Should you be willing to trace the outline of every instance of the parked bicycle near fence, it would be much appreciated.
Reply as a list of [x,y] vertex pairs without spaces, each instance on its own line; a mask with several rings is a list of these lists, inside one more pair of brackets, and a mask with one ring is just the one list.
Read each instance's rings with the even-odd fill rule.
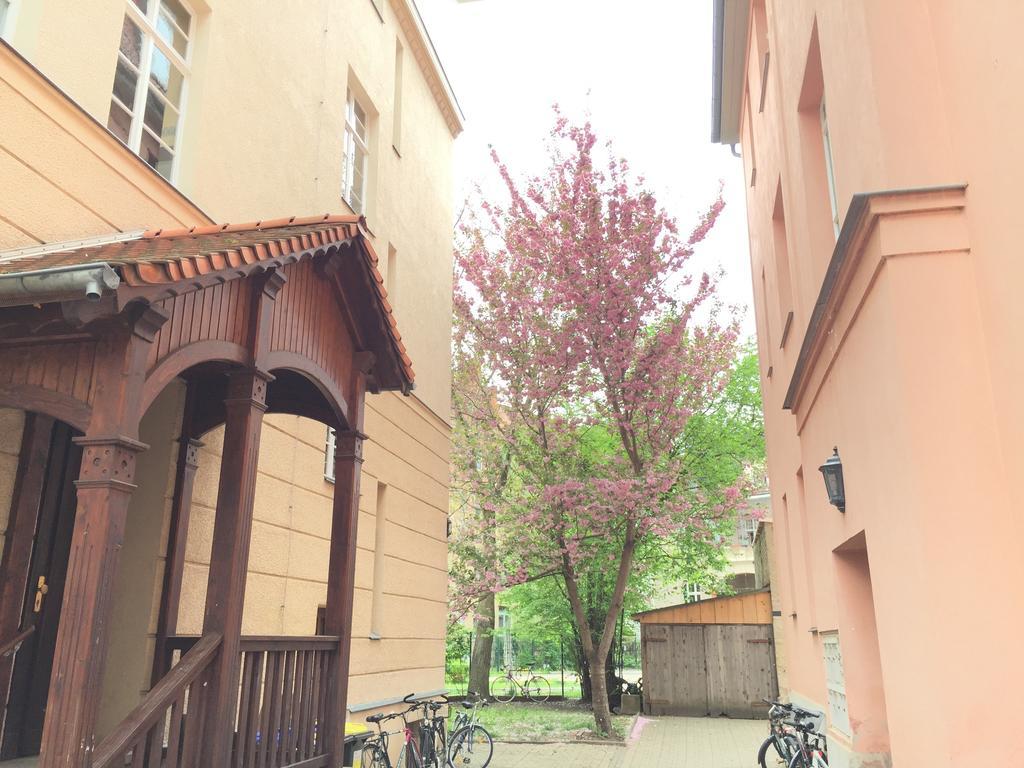
[[[508,703],[512,701],[518,696],[522,696],[536,703],[547,701],[551,694],[551,684],[545,677],[533,674],[532,669],[528,668],[514,669],[508,666],[503,674],[494,678],[491,682],[490,689],[492,698],[501,703]],[[519,681],[515,673],[523,673],[526,677],[525,683]]]
[[487,701],[471,690],[460,704],[464,711],[456,711],[454,720],[449,737],[449,763],[452,768],[485,768],[489,764],[493,754],[493,740],[489,732],[478,722],[480,709],[487,705]]

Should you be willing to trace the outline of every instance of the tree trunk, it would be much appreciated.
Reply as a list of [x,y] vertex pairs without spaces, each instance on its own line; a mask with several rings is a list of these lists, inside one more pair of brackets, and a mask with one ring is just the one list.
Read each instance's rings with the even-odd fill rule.
[[590,669],[590,678],[592,694],[592,706],[596,727],[599,733],[606,734],[611,734],[611,715],[608,698],[605,660],[601,656],[599,651],[591,655],[588,661]]
[[476,605],[474,621],[474,642],[470,661],[469,690],[485,697],[489,696],[489,680],[491,665],[495,619],[495,594],[487,593]]
[[575,571],[569,558],[565,553],[564,541],[559,542],[563,549],[563,574],[567,594],[580,637],[588,659],[592,694],[592,704],[596,729],[603,734],[611,734],[611,716],[607,692],[606,661],[613,643],[615,624],[623,605],[624,596],[636,543],[634,523],[630,522],[627,526],[624,543],[610,606],[605,619],[600,641],[595,644],[587,619],[577,583]]

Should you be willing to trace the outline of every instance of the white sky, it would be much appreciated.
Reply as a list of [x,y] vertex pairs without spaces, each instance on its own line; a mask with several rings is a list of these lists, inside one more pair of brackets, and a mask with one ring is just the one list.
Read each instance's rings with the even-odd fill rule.
[[742,163],[725,147],[710,143],[711,96],[712,0],[482,0],[416,0],[467,120],[465,130],[456,143],[456,212],[476,182],[489,189],[494,177],[487,147],[492,143],[518,176],[540,172],[546,163],[543,141],[553,124],[552,104],[558,103],[568,118],[578,121],[588,110],[600,141],[611,139],[618,154],[628,159],[634,172],[645,176],[661,202],[687,232],[723,181],[726,209],[690,264],[696,269],[725,269],[720,295],[726,303],[743,306],[743,336],[754,336]]

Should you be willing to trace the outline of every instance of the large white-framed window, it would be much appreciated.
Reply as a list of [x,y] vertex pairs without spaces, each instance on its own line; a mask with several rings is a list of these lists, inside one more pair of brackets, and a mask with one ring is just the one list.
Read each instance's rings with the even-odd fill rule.
[[826,168],[828,190],[835,235],[838,239],[841,224],[834,173],[834,167],[832,147],[828,123],[825,100],[823,98],[820,105],[820,117]]
[[366,200],[369,153],[369,141],[367,125],[368,111],[350,88],[347,93],[346,102],[344,148],[342,176],[342,197],[354,212],[360,214],[366,214]]
[[328,427],[325,440],[325,453],[324,476],[327,481],[331,482],[335,482],[335,460],[336,438],[336,432],[334,428]]
[[829,722],[833,728],[848,736],[851,734],[846,695],[844,670],[838,632],[821,633],[829,710]]
[[191,40],[194,30],[194,12],[181,0],[129,0],[126,5],[107,125],[108,129],[169,181],[175,181],[190,70]]

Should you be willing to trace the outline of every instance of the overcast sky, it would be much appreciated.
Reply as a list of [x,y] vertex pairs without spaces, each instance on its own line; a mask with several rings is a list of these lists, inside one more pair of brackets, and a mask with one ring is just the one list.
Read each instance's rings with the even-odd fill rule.
[[742,164],[727,147],[711,144],[711,0],[527,0],[416,0],[467,120],[465,130],[456,143],[456,210],[477,181],[486,189],[494,179],[487,146],[492,143],[516,173],[540,172],[545,162],[543,140],[553,125],[552,105],[557,102],[570,119],[580,119],[589,111],[598,137],[612,140],[617,153],[628,159],[635,173],[644,175],[662,203],[679,221],[684,232],[689,229],[724,181],[725,212],[691,264],[700,269],[725,269],[721,293],[725,302],[744,306],[743,335],[754,335]]

